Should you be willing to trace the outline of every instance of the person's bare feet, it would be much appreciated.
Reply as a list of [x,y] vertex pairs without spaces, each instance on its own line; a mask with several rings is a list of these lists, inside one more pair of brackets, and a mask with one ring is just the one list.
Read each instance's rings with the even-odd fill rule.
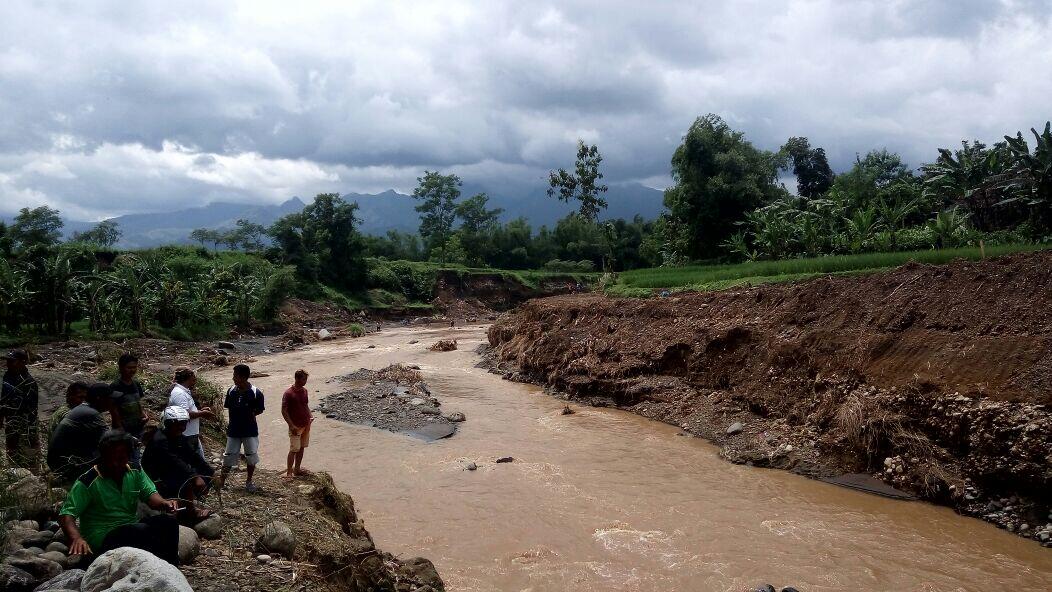
[[281,475],[282,479],[291,479],[297,476],[293,473],[291,472],[287,472]]
[[310,474],[308,470],[302,469],[299,469],[295,470],[294,475],[299,477],[306,476]]

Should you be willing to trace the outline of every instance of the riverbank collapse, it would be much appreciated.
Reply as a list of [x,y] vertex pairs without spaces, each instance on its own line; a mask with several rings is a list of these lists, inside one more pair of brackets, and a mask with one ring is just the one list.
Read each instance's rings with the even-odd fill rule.
[[1052,252],[1046,252],[937,266],[910,264],[889,272],[704,293],[680,293],[653,299],[615,299],[597,295],[569,295],[530,301],[500,318],[488,331],[493,369],[511,380],[534,382],[568,398],[622,408],[672,424],[721,446],[723,456],[732,462],[783,469],[822,479],[861,472],[900,490],[988,521],[1052,547],[1049,488],[1052,481]]

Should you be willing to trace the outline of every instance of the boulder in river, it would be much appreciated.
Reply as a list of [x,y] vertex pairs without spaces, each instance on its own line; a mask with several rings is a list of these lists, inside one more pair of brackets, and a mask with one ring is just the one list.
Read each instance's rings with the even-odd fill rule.
[[96,558],[84,575],[80,588],[81,592],[103,592],[108,590],[164,592],[193,592],[191,586],[178,568],[146,551],[129,547],[122,547],[107,552]]
[[514,458],[510,456],[505,456],[507,457],[502,457],[499,458],[494,462],[499,463],[510,463],[514,461]]
[[466,417],[464,413],[460,412],[454,412],[445,417],[452,422],[457,423],[466,421]]

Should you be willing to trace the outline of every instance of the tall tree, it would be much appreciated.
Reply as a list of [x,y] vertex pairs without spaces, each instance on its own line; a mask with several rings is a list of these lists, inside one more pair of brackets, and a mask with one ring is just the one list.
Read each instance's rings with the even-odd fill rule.
[[93,228],[84,232],[75,232],[72,237],[73,241],[93,243],[104,246],[112,246],[118,242],[122,234],[120,229],[118,223],[113,220],[105,220],[100,222]]
[[329,284],[348,289],[357,290],[364,288],[365,270],[362,239],[357,229],[358,220],[355,214],[358,204],[345,202],[337,193],[317,194],[313,203],[306,206],[301,213],[287,215],[278,220],[269,230],[286,262],[296,265],[299,273],[307,279],[319,279]]
[[215,229],[201,228],[192,230],[188,238],[195,241],[200,242],[203,247],[206,242],[213,244],[213,249],[217,249],[219,243],[223,242],[223,237],[221,232]]
[[1020,131],[1015,137],[1005,136],[1012,157],[1012,180],[1006,187],[1011,195],[1005,203],[1018,202],[1029,208],[1034,222],[1044,231],[1052,230],[1052,123],[1046,122],[1043,132],[1039,133],[1033,127],[1031,131],[1035,138],[1035,146],[1032,154]]
[[607,201],[601,195],[608,190],[608,186],[598,183],[604,177],[600,170],[600,165],[603,160],[596,145],[588,145],[578,139],[577,148],[577,156],[574,171],[570,173],[564,169],[550,172],[548,195],[568,203],[575,201],[579,202],[579,214],[588,220],[595,221],[600,211],[608,206]]
[[485,193],[480,193],[457,204],[455,209],[456,215],[462,221],[459,229],[460,241],[469,263],[479,265],[489,259],[493,244],[489,234],[498,224],[498,218],[503,211],[501,208],[487,209],[488,197]]
[[418,186],[411,195],[422,202],[414,209],[421,214],[420,234],[428,251],[444,245],[451,235],[456,215],[456,203],[460,195],[461,179],[455,174],[443,175],[436,171],[425,171],[424,176],[418,178]]
[[246,219],[238,219],[234,231],[233,229],[234,246],[250,251],[262,249],[263,245],[261,238],[265,234],[266,230],[264,226],[250,221]]
[[19,250],[25,250],[39,246],[47,247],[57,244],[61,237],[61,230],[64,225],[57,210],[44,205],[36,208],[22,208],[7,232]]
[[734,233],[736,223],[745,219],[746,213],[786,193],[777,183],[777,159],[774,154],[754,148],[739,131],[732,130],[718,115],[710,114],[695,120],[672,157],[672,175],[675,185],[666,190],[664,200],[669,216],[666,227],[674,230],[676,236],[669,237],[670,246],[675,249],[677,257],[709,258],[720,254],[720,245]]
[[835,176],[828,163],[824,149],[820,148],[811,148],[809,141],[806,137],[791,137],[781,149],[788,157],[792,165],[792,171],[797,180],[797,192],[800,196],[808,198],[815,198],[825,193],[832,184]]

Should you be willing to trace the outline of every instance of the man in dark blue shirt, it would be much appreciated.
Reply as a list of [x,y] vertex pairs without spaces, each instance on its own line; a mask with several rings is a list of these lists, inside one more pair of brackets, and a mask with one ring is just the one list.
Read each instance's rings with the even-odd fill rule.
[[239,456],[243,448],[247,463],[246,490],[251,493],[259,492],[258,487],[252,482],[255,466],[259,463],[258,448],[258,430],[256,416],[264,412],[263,393],[249,382],[250,370],[247,365],[239,364],[233,367],[234,386],[227,391],[224,406],[228,411],[227,445],[225,451],[222,471],[217,484],[218,489],[223,487],[231,469],[238,464]]

